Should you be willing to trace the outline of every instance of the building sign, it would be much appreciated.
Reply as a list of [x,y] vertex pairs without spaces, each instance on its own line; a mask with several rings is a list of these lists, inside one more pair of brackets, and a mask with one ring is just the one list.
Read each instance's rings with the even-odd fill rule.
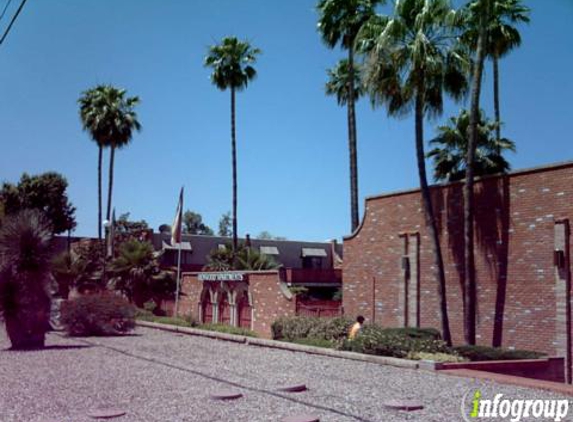
[[198,273],[198,281],[245,281],[247,277],[245,273],[237,272],[208,272],[204,273]]

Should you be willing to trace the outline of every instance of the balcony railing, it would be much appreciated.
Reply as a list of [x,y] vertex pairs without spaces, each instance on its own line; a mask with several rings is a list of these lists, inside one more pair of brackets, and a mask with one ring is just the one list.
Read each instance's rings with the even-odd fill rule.
[[342,271],[339,269],[300,269],[286,268],[286,281],[289,283],[296,283],[300,284],[307,283],[325,283],[341,284],[342,280]]

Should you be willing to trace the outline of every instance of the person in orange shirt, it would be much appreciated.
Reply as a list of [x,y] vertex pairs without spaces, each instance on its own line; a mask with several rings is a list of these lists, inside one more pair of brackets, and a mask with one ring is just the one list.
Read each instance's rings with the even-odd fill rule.
[[362,329],[363,324],[365,320],[364,316],[359,315],[356,319],[356,321],[352,326],[349,332],[348,338],[351,340],[355,339],[356,337]]

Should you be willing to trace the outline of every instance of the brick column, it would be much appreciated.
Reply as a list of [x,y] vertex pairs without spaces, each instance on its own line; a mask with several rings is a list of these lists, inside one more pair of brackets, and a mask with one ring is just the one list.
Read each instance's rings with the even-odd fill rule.
[[419,267],[419,243],[420,238],[418,233],[409,233],[408,247],[409,269],[409,273],[407,289],[408,307],[407,305],[408,315],[407,322],[410,327],[420,327],[420,310],[419,306],[420,290]]
[[569,231],[569,220],[561,220],[555,222],[554,233],[554,259],[555,279],[556,309],[556,329],[555,338],[557,355],[565,357],[565,371],[567,383],[571,383],[572,379],[571,344],[571,296],[570,291],[571,287],[570,272]]

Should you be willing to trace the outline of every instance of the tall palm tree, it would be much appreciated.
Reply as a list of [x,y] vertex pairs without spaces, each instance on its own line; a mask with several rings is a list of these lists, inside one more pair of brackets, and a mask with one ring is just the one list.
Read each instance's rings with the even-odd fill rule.
[[[494,109],[495,115],[495,119],[498,124],[496,131],[496,135],[497,139],[501,139],[501,126],[499,94],[499,60],[521,45],[521,36],[515,25],[519,23],[529,23],[529,19],[530,9],[523,4],[522,0],[493,0],[491,7],[491,16],[487,23],[487,28],[488,38],[486,44],[486,54],[492,60],[493,74]],[[472,13],[476,9],[468,8],[469,14],[466,29],[463,39],[473,48],[477,48],[477,40],[479,33],[479,16]]]
[[424,146],[424,116],[433,116],[441,114],[443,106],[443,92],[449,93],[454,99],[460,99],[468,89],[466,76],[468,63],[461,45],[457,41],[455,26],[458,22],[458,14],[450,6],[448,0],[397,0],[395,4],[394,15],[388,19],[378,19],[380,26],[368,28],[366,36],[374,38],[359,41],[368,54],[365,71],[365,84],[374,105],[386,105],[390,115],[406,114],[414,107],[415,113],[415,143],[422,200],[433,249],[443,337],[446,342],[451,343],[447,305],[444,267],[436,221],[426,173]]
[[491,19],[492,13],[493,0],[476,0],[467,5],[469,16],[474,17],[475,29],[477,36],[475,57],[471,72],[470,117],[469,115],[468,141],[465,178],[463,190],[464,202],[464,334],[466,343],[473,346],[476,342],[476,310],[477,302],[474,255],[474,183],[475,157],[477,145],[481,88],[484,64],[487,53],[488,31],[488,23]]
[[327,95],[336,96],[338,105],[344,106],[348,104],[349,100],[349,82],[350,74],[352,73],[354,80],[354,101],[358,100],[363,94],[363,89],[360,77],[360,69],[355,63],[353,72],[350,71],[349,63],[347,59],[343,59],[338,62],[336,66],[327,71],[329,79],[325,85],[325,91]]
[[205,66],[212,68],[211,81],[217,88],[223,91],[229,89],[231,94],[231,138],[232,160],[233,194],[232,218],[233,240],[233,251],[237,251],[238,243],[237,220],[237,176],[235,110],[235,96],[237,91],[241,91],[247,87],[249,82],[255,78],[257,73],[253,65],[255,64],[257,56],[261,53],[260,49],[252,47],[249,42],[239,40],[235,37],[224,37],[219,45],[211,46],[204,61]]
[[98,168],[98,233],[101,240],[101,195],[101,179],[102,151],[104,147],[111,147],[110,155],[106,220],[110,220],[111,216],[115,153],[116,149],[124,147],[131,141],[134,131],[140,131],[141,127],[134,107],[140,103],[139,97],[126,97],[126,90],[117,88],[110,85],[100,85],[84,92],[79,100],[80,106],[80,115],[84,129],[88,132],[99,147]]
[[359,225],[357,156],[357,142],[355,108],[355,102],[358,97],[355,93],[356,89],[355,67],[354,63],[355,45],[356,38],[362,26],[375,15],[375,9],[377,5],[385,3],[385,0],[320,0],[317,7],[319,14],[318,28],[323,40],[329,48],[334,48],[339,44],[348,51],[348,58],[347,62],[348,76],[346,80],[348,85],[347,106],[349,153],[350,165],[351,221],[351,230],[354,231]]
[[[438,135],[429,144],[436,147],[427,153],[427,157],[433,160],[434,166],[434,178],[438,181],[455,181],[463,179],[465,175],[468,142],[469,114],[468,110],[462,110],[459,115],[449,119],[449,124],[437,127]],[[499,139],[493,134],[498,129],[498,124],[487,119],[481,111],[479,119],[477,145],[474,165],[476,177],[492,174],[505,173],[510,170],[510,165],[501,152],[508,151],[515,151],[515,143],[507,138]]]

